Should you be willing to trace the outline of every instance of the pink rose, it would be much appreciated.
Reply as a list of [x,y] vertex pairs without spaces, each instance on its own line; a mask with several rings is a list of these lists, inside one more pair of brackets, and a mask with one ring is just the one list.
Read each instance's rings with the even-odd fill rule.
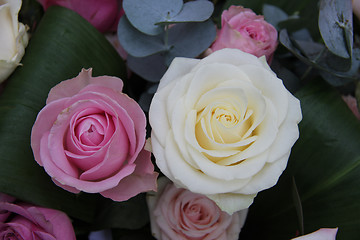
[[360,0],[352,0],[353,13],[354,13],[359,20],[360,20]]
[[244,8],[240,6],[232,6],[227,10],[223,11],[222,16],[222,27],[218,34],[217,38],[211,47],[212,52],[225,48],[235,48],[254,55],[258,57],[265,55],[268,62],[270,63],[274,52],[277,46],[277,31],[273,26],[265,21],[263,16],[256,15],[252,10]]
[[348,96],[342,96],[342,98],[348,106],[349,108],[355,116],[356,118],[360,120],[360,113],[358,109],[357,102],[356,98],[350,95],[346,95]]
[[309,234],[295,238],[292,239],[295,240],[335,240],[338,228],[322,228],[318,230],[310,234]]
[[68,8],[76,12],[88,21],[101,32],[116,31],[117,25],[121,15],[120,8],[118,4],[118,0],[64,0],[37,0],[43,6],[44,10],[53,5],[56,5]]
[[151,227],[153,235],[156,239],[161,240],[177,239],[178,240],[196,240],[200,239],[213,240],[237,240],[241,229],[244,224],[247,214],[247,209],[237,212],[232,215],[222,212],[215,202],[203,195],[191,192],[182,188],[178,188],[166,178],[164,177],[158,180],[159,188],[157,193],[148,193],[147,198],[151,223]]
[[57,210],[39,207],[24,203],[11,203],[15,199],[0,193],[0,239],[7,239],[18,240],[16,239],[33,240],[43,239],[50,240],[75,240],[75,234],[70,220],[67,215]]
[[120,78],[105,76],[91,77],[91,70],[84,70],[75,78],[62,82],[51,89],[45,106],[39,113],[32,129],[31,144],[35,159],[52,178],[56,184],[71,192],[76,193],[82,191],[92,193],[97,193],[117,201],[125,201],[143,191],[156,190],[156,181],[157,175],[151,162],[151,154],[144,149],[146,130],[146,117],[138,104],[122,92],[123,83]]

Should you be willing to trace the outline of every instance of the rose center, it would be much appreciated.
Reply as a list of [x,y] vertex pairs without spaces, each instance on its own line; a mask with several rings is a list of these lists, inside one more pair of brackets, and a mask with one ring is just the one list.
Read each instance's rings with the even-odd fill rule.
[[93,115],[92,115],[81,118],[76,127],[75,132],[76,137],[77,137],[82,144],[90,146],[96,146],[100,144],[103,140],[104,138],[105,130],[107,123],[106,117],[102,114],[95,114]]
[[185,213],[188,218],[193,222],[199,222],[205,219],[208,215],[206,211],[200,206],[198,204],[188,205],[188,203],[185,207]]
[[0,232],[0,238],[6,240],[23,240],[23,238],[18,233],[14,231],[10,228],[7,228],[2,235]]
[[212,113],[215,118],[220,123],[225,127],[228,128],[230,128],[234,126],[239,122],[238,118],[235,113],[232,112],[224,109],[217,109],[212,111],[214,112]]

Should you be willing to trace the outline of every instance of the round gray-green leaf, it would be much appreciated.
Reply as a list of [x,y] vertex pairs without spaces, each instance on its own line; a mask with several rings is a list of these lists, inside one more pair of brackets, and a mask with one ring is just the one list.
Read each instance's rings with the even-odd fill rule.
[[181,9],[180,13],[175,16],[168,19],[165,19],[165,21],[159,22],[156,24],[170,23],[191,22],[201,22],[205,21],[210,18],[214,10],[214,6],[213,3],[207,0],[198,0],[196,1],[186,2],[183,6],[182,11]]
[[163,42],[163,34],[155,36],[147,35],[139,31],[130,24],[125,15],[120,20],[118,27],[118,38],[121,45],[125,50],[129,54],[135,57],[145,57],[166,50],[166,48]]
[[161,22],[173,17],[177,15],[181,11],[183,4],[183,0],[123,0],[123,8],[127,17],[132,25],[137,29],[145,34],[150,35],[157,35],[163,32],[164,28],[163,26],[155,25],[157,22]]

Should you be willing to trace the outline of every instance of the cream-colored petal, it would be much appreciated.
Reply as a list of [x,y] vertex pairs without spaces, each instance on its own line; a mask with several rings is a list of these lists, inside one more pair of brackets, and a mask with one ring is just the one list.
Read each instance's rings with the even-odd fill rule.
[[176,57],[172,62],[169,67],[168,69],[160,81],[158,89],[159,90],[166,86],[171,82],[172,82],[188,73],[198,64],[200,60],[196,59],[186,58],[180,57]]
[[165,146],[165,141],[167,134],[167,133],[171,128],[166,109],[167,98],[169,93],[172,89],[175,82],[173,82],[165,87],[160,91],[156,92],[154,96],[151,103],[149,111],[149,122],[152,128],[152,137],[155,135],[160,142],[162,146]]
[[274,105],[278,115],[278,127],[284,119],[285,119],[288,107],[288,95],[287,97],[288,92],[284,86],[282,80],[277,78],[272,72],[260,67],[255,66],[251,65],[245,65],[240,67],[246,74],[251,80],[255,87],[261,91],[263,95],[272,101]]
[[208,194],[207,196],[211,199],[219,206],[221,210],[226,212],[231,215],[235,212],[246,209],[252,204],[254,199],[256,196],[256,194],[247,195],[243,194],[229,193],[225,193],[223,194],[216,194],[212,195]]
[[277,130],[276,116],[274,116],[275,111],[272,105],[269,101],[266,101],[267,106],[266,107],[266,113],[263,115],[265,116],[261,123],[257,126],[255,134],[257,138],[251,145],[238,154],[235,159],[230,158],[226,159],[220,161],[219,164],[225,165],[229,165],[235,163],[234,161],[237,161],[250,158],[262,153],[268,149],[270,145],[271,146],[277,135],[278,129]]
[[249,183],[243,188],[241,190],[237,191],[237,193],[246,194],[253,194],[258,192],[272,187],[277,183],[278,179],[286,167],[290,153],[290,151],[287,153],[276,161],[277,162],[269,163],[265,164],[265,165],[262,170],[257,173],[257,174],[253,176]]
[[160,168],[162,173],[167,176],[170,175],[170,172],[167,166],[167,160],[165,156],[165,150],[164,146],[162,146],[159,140],[156,136],[157,135],[152,135],[151,139],[152,147],[152,153],[154,154],[156,162],[156,165]]
[[275,161],[288,152],[297,140],[299,136],[299,132],[298,125],[302,118],[301,108],[300,105],[300,101],[289,93],[288,94],[289,103],[288,108],[288,112],[283,122],[279,127],[279,131],[275,140],[270,148],[270,157],[268,162],[273,162]]
[[189,84],[188,90],[185,96],[186,101],[185,103],[188,108],[193,108],[197,103],[201,97],[203,95],[212,89],[216,88],[218,84],[224,81],[231,79],[239,79],[239,81],[249,81],[248,77],[238,68],[234,66],[229,64],[219,63],[213,63],[208,65],[204,65],[195,71],[192,79]]
[[10,4],[0,5],[0,56],[0,60],[6,60],[10,62],[16,53],[16,37],[17,33],[13,27],[13,23],[11,13]]
[[230,64],[235,66],[239,66],[247,64],[256,65],[254,66],[264,67],[264,64],[260,59],[253,55],[244,52],[238,49],[234,49],[226,48],[228,49],[223,49],[219,51],[216,51],[211,54],[205,58],[201,60],[201,62],[194,68],[198,68],[203,65],[207,65],[213,63],[223,63]]
[[[236,161],[237,154],[228,158],[234,158],[233,161],[239,163],[229,166],[224,166],[209,160],[208,158],[191,146],[189,146],[188,151],[191,157],[196,163],[199,170],[205,174],[213,178],[222,179],[226,181],[241,180],[245,180],[244,183],[250,178],[254,175],[258,173],[264,166],[268,158],[268,152],[266,151],[258,155],[243,161]],[[237,190],[244,186],[239,184]]]
[[[186,160],[182,158],[180,153],[175,142],[174,142],[172,133],[170,131],[166,141],[165,154],[167,168],[170,172],[169,174],[163,173],[170,179],[179,186],[189,189],[191,191],[203,194],[213,194],[230,192],[235,191],[246,184],[247,180],[238,179],[224,182],[224,180],[213,178],[205,174],[197,169],[192,167]],[[163,169],[158,165],[161,170]]]

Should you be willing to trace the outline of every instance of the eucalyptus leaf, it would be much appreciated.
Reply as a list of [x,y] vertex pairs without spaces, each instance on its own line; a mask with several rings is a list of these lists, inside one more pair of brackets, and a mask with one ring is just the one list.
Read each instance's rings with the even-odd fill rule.
[[296,95],[300,100],[303,115],[303,119],[299,125],[300,137],[294,146],[286,169],[276,186],[271,189],[259,193],[249,211],[249,215],[241,234],[240,239],[292,239],[299,230],[297,216],[291,192],[292,186],[292,178],[296,178],[296,184],[301,201],[303,212],[305,233],[309,233],[322,228],[331,228],[338,227],[337,240],[357,239],[360,234],[360,220],[359,216],[360,210],[360,191],[359,187],[360,181],[360,124],[336,91],[321,81],[315,81],[298,91]]
[[352,54],[353,41],[352,30],[352,0],[320,0],[320,9],[318,22],[321,35],[328,49],[336,55],[345,58],[350,58]]
[[[333,85],[336,86],[347,84],[348,82],[356,80],[357,78],[354,72],[358,63],[358,61],[353,58],[351,67],[349,71],[345,72],[340,72],[335,70],[324,64],[324,62],[320,61],[322,56],[326,51],[319,52],[319,55],[311,59],[308,58],[301,53],[300,49],[299,49],[293,44],[300,41],[292,41],[289,36],[286,30],[284,29],[279,32],[279,40],[283,46],[284,46],[299,59],[310,66],[322,71],[329,73],[335,76],[337,78],[327,78],[328,82]],[[338,79],[342,79],[339,84]],[[337,79],[336,81],[332,81],[332,79]],[[296,46],[300,47],[299,43],[298,45]],[[308,51],[310,50],[305,50]]]
[[135,57],[145,57],[159,52],[166,51],[167,49],[163,42],[164,36],[161,34],[154,36],[144,34],[132,26],[129,22],[125,15],[120,20],[118,27],[118,33],[117,31],[119,41],[121,45],[125,50],[129,54]]
[[164,53],[159,53],[147,57],[141,58],[134,57],[132,56],[128,56],[127,60],[127,64],[130,69],[138,75],[148,81],[153,82],[159,82],[162,77],[166,71],[167,67],[165,63],[166,58]]
[[145,34],[152,35],[158,35],[164,31],[164,26],[154,25],[159,22],[165,21],[177,15],[181,10],[183,6],[183,0],[123,0],[123,8],[127,17],[132,25],[137,29]]
[[280,8],[276,6],[268,4],[264,4],[263,6],[263,10],[262,10],[264,17],[265,20],[271,24],[276,28],[279,29],[278,23],[279,23],[286,20],[289,17],[287,13],[285,12]]
[[170,23],[191,22],[201,22],[205,21],[210,18],[214,10],[214,6],[213,3],[207,0],[196,0],[198,1],[194,1],[186,2],[180,12],[180,13],[161,22],[155,23],[158,24]]
[[169,29],[169,38],[168,43],[171,47],[170,51],[167,54],[167,65],[176,57],[195,57],[199,55],[209,47],[215,39],[216,35],[216,28],[211,20],[207,20],[207,21],[199,23],[196,22],[192,23],[185,23],[177,24],[173,27]]
[[99,194],[88,194],[82,193],[77,195],[64,190],[53,183],[51,179],[35,161],[30,146],[30,136],[32,126],[38,113],[44,105],[50,88],[62,81],[77,76],[82,68],[93,68],[93,75],[109,75],[122,77],[125,81],[126,72],[124,63],[116,51],[102,34],[97,31],[93,26],[73,11],[57,6],[53,6],[48,9],[31,38],[22,61],[22,66],[18,67],[11,77],[7,80],[7,84],[0,98],[0,191],[14,196],[22,200],[43,206],[62,210],[72,217],[91,223],[95,218]]

